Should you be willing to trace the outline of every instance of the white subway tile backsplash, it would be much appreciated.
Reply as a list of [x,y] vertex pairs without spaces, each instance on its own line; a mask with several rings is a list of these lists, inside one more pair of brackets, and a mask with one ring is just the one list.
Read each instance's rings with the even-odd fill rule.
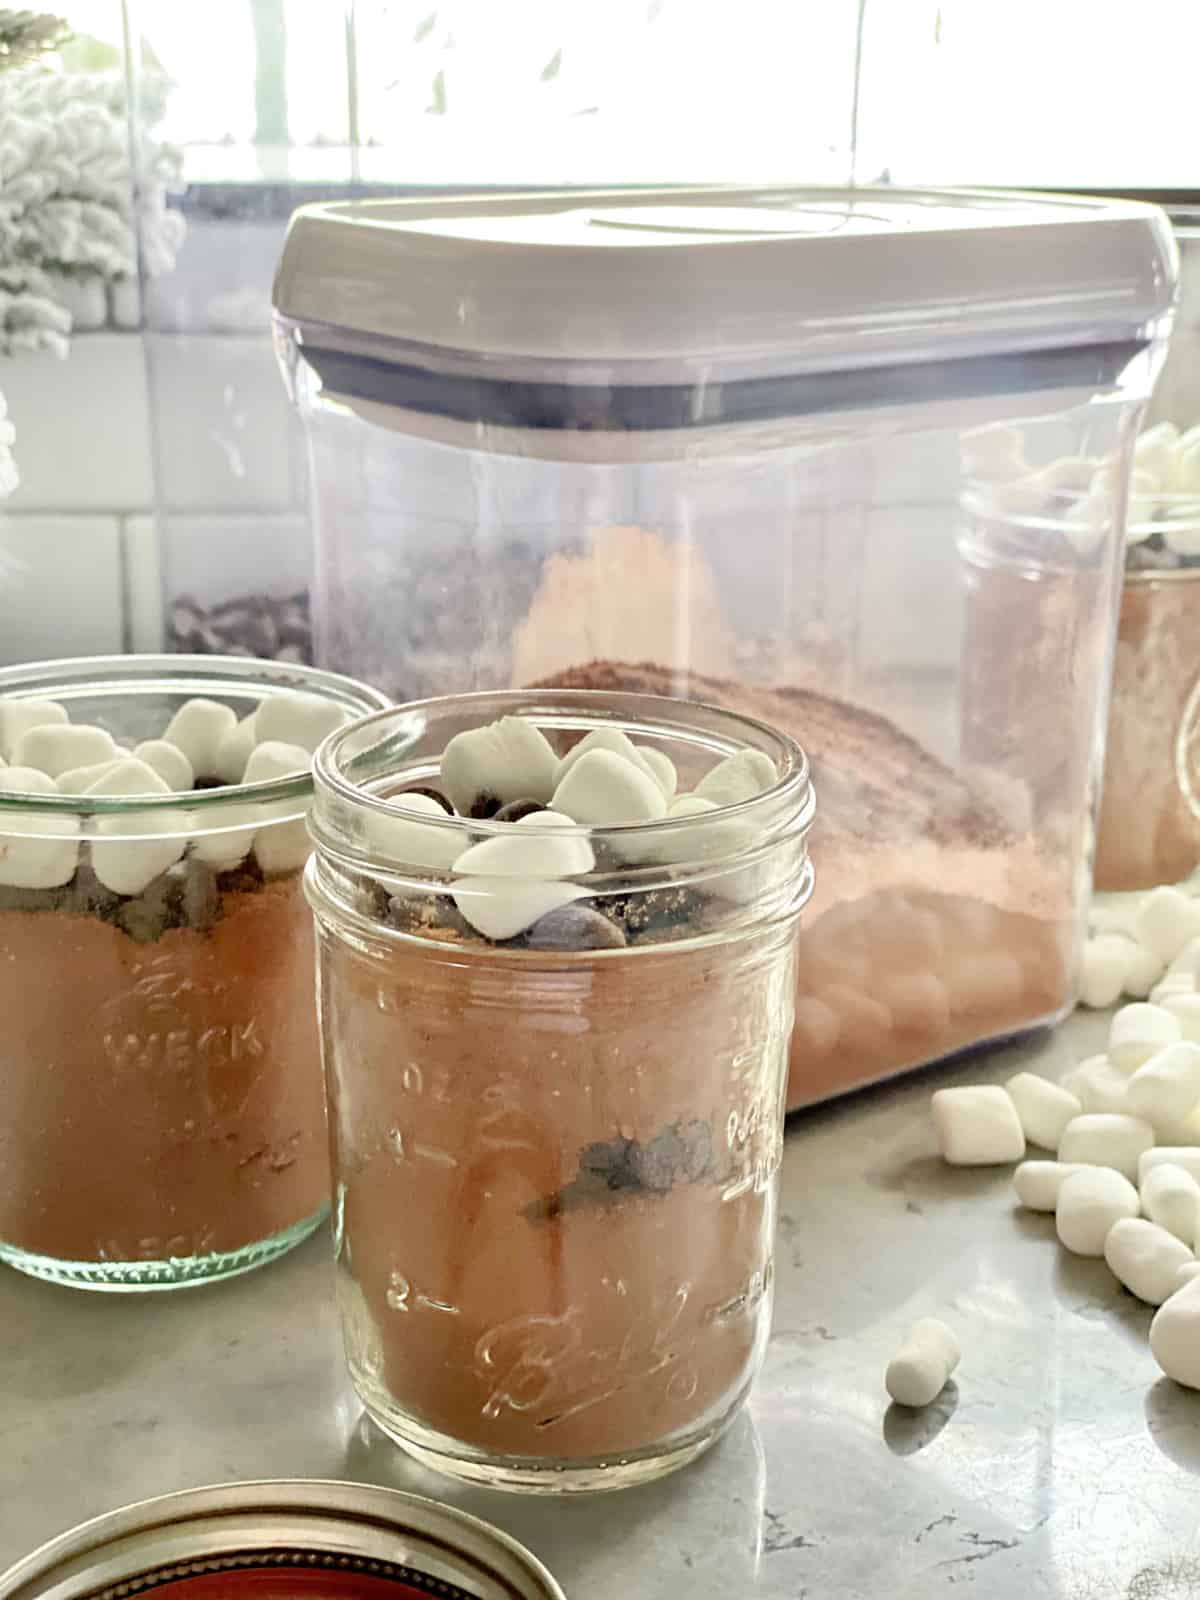
[[79,334],[64,362],[46,351],[19,355],[0,365],[0,381],[17,433],[15,451],[22,484],[5,506],[12,511],[90,512],[149,509],[153,502],[149,416],[141,338],[126,333]]
[[124,607],[120,526],[115,517],[59,516],[8,513],[0,518],[0,665],[66,655],[114,653],[124,649]]
[[302,513],[269,516],[192,516],[162,513],[159,520],[161,558],[167,603],[187,594],[204,607],[258,592],[285,595],[309,588],[311,543],[308,520]]
[[162,569],[157,520],[151,515],[124,518],[122,529],[126,616],[125,630],[129,649],[136,652],[156,652],[164,647],[165,626]]

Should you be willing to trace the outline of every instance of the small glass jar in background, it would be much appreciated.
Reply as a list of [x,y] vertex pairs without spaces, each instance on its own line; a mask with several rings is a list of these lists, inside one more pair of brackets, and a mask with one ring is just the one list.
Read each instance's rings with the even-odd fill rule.
[[1196,707],[1200,685],[1200,494],[1171,494],[1155,499],[1152,520],[1141,519],[1136,496],[1131,498],[1127,558],[1114,660],[1102,800],[1095,858],[1095,888],[1099,891],[1132,891],[1181,882],[1200,866],[1200,721]]
[[[762,724],[706,706],[620,693],[513,691],[451,697],[382,713],[334,736],[318,750],[308,893],[317,914],[321,1007],[334,1168],[339,1291],[350,1372],[366,1408],[387,1433],[429,1466],[494,1486],[556,1491],[616,1488],[669,1472],[706,1448],[735,1415],[760,1364],[769,1328],[775,1212],[799,916],[813,883],[805,844],[814,806],[805,757],[795,744]],[[718,761],[745,749],[767,756],[778,780],[755,798],[702,816],[588,831],[596,865],[566,887],[578,889],[553,941],[527,932],[493,944],[461,915],[462,895],[488,895],[486,880],[454,880],[450,865],[469,844],[509,826],[423,812],[415,834],[403,791],[440,786],[440,756],[453,735],[507,715],[531,718],[561,755],[593,728],[617,729],[672,758],[684,792]]]
[[[4,1095],[0,1118],[0,1261],[57,1283],[102,1290],[164,1289],[230,1276],[272,1260],[311,1233],[328,1207],[328,1169],[313,988],[311,919],[301,889],[312,781],[308,773],[260,783],[147,796],[0,793],[0,1012],[4,1028]],[[195,697],[212,699],[244,718],[271,697],[302,694],[327,700],[348,719],[387,704],[383,697],[338,675],[245,658],[131,656],[42,663],[0,672],[0,704],[35,696],[61,703],[74,723],[103,728],[124,750],[160,736],[178,707]]]

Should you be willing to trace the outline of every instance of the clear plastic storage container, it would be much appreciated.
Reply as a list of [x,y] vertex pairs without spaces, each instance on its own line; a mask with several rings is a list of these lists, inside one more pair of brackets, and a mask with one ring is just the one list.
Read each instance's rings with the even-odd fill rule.
[[[289,386],[306,424],[315,494],[315,658],[404,697],[534,685],[653,692],[713,702],[781,727],[809,752],[820,809],[811,844],[818,886],[802,932],[790,1102],[798,1105],[1059,1016],[1071,1002],[1099,774],[1121,563],[1121,525],[1133,439],[1165,346],[1175,286],[1175,250],[1165,214],[1131,202],[887,190],[714,190],[521,196],[309,206],[294,217],[276,279],[277,336]],[[1082,486],[1061,465],[1081,456],[1112,468]]]

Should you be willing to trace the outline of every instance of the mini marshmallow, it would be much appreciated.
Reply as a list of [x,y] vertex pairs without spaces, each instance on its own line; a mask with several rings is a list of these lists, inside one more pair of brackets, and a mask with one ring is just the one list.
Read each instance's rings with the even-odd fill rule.
[[238,784],[242,782],[246,765],[257,740],[256,729],[257,713],[251,713],[239,721],[222,736],[216,751],[216,777],[225,784]]
[[545,736],[533,723],[522,717],[507,716],[492,724],[467,730],[454,736],[447,745],[441,760],[441,780],[445,793],[460,815],[472,816],[482,800],[489,799],[500,805],[526,798],[548,803],[555,789],[558,758]]
[[678,775],[673,762],[665,753],[653,747],[644,745],[635,747],[643,761],[649,766],[669,804],[676,794],[678,785]]
[[[180,818],[151,812],[129,814],[97,815],[95,826],[97,835],[142,835],[158,833],[176,835],[160,839],[139,837],[126,840],[96,837],[92,843],[92,866],[98,880],[115,894],[136,895],[183,856],[188,839],[179,835]],[[104,798],[151,796],[171,793],[163,779],[144,762],[130,756],[112,766],[87,790],[87,797]]]
[[1124,1218],[1137,1217],[1140,1209],[1138,1195],[1132,1184],[1118,1172],[1106,1166],[1086,1166],[1065,1179],[1060,1188],[1056,1212],[1056,1230],[1061,1243],[1075,1254],[1097,1258],[1103,1255],[1105,1241],[1112,1226]]
[[385,815],[372,813],[365,820],[367,843],[400,868],[407,866],[446,873],[462,853],[462,830],[453,826],[436,827],[418,820],[423,816],[447,821],[447,812],[437,801],[428,796],[414,792],[392,797],[396,810]]
[[601,727],[591,731],[583,738],[560,760],[556,773],[556,788],[581,757],[594,749],[606,749],[625,759],[644,772],[663,788],[656,770],[648,758],[646,750],[640,750],[622,730],[610,727]]
[[223,803],[190,813],[191,852],[194,858],[205,863],[217,872],[231,871],[244,861],[254,845],[268,813],[265,807],[242,803]]
[[1130,1113],[1158,1126],[1181,1122],[1200,1104],[1200,1045],[1178,1040],[1157,1052],[1135,1071],[1128,1083],[1127,1102]]
[[1148,429],[1138,436],[1133,446],[1133,463],[1135,470],[1148,474],[1155,486],[1159,488],[1167,487],[1172,478],[1176,448],[1180,438],[1179,428],[1170,422],[1163,422]]
[[1161,1007],[1145,1002],[1137,1002],[1120,1008],[1114,1015],[1110,1027],[1108,1045],[1108,1057],[1113,1066],[1128,1074],[1132,1073],[1159,1050],[1181,1039],[1181,1029],[1178,1019]]
[[656,778],[607,749],[593,749],[584,754],[572,767],[555,790],[551,803],[552,807],[577,822],[600,825],[654,821],[666,815],[667,803]]
[[524,931],[547,914],[586,896],[586,890],[574,884],[562,882],[544,882],[493,877],[461,879],[450,891],[459,912],[470,925],[490,940],[497,941],[512,938]]
[[162,736],[162,740],[179,748],[190,761],[196,780],[218,777],[218,750],[223,740],[237,726],[237,717],[232,709],[206,698],[195,698],[186,702],[174,714]]
[[1145,1001],[1164,976],[1165,966],[1162,958],[1146,946],[1135,943],[1133,952],[1129,960],[1123,983],[1123,993],[1134,1000]]
[[1176,1273],[1174,1291],[1177,1292],[1200,1277],[1200,1261],[1192,1260],[1180,1265]]
[[85,796],[114,797],[162,795],[170,792],[169,786],[157,772],[146,763],[134,757],[130,756],[109,765],[85,791]]
[[1200,938],[1193,938],[1188,941],[1166,967],[1165,976],[1169,978],[1181,977],[1192,979],[1191,986],[1194,990],[1196,977],[1200,970]]
[[1143,1212],[1149,1219],[1174,1235],[1191,1249],[1195,1247],[1200,1226],[1200,1184],[1192,1174],[1182,1167],[1171,1162],[1147,1169],[1139,1186]]
[[[453,863],[453,872],[464,875],[513,877],[550,880],[586,874],[595,866],[594,854],[588,838],[577,830],[568,835],[553,835],[540,830],[548,823],[571,825],[571,819],[551,811],[540,811],[515,824],[511,833],[490,837],[468,847]],[[527,827],[531,822],[540,826]]]
[[191,763],[179,747],[164,740],[148,740],[140,743],[133,749],[133,756],[142,761],[160,776],[170,791],[178,793],[188,793],[194,788],[195,776]]
[[60,775],[56,784],[58,792],[66,796],[78,797],[84,795],[91,786],[118,764],[121,757],[85,767],[73,769]]
[[1119,1114],[1085,1113],[1068,1124],[1059,1143],[1058,1154],[1062,1161],[1112,1168],[1131,1182],[1138,1177],[1139,1156],[1154,1146],[1155,1135],[1152,1126],[1139,1118]]
[[1047,1149],[1057,1150],[1065,1126],[1082,1113],[1083,1108],[1076,1096],[1059,1085],[1028,1072],[1022,1072],[1007,1081],[1006,1090],[1017,1111],[1026,1139]]
[[[78,817],[6,812],[0,818],[0,886],[27,889],[45,889],[61,887],[74,876],[78,864],[80,823]],[[46,774],[36,769],[7,766],[0,770],[0,794],[57,795],[56,785]]]
[[340,706],[321,696],[296,692],[270,694],[261,702],[255,715],[255,732],[258,743],[276,742],[302,747],[310,756],[327,736],[343,726],[347,720],[347,712]]
[[774,785],[778,776],[775,766],[766,753],[746,748],[716,764],[695,787],[693,792],[697,797],[712,800],[722,807],[750,799]]
[[62,772],[118,759],[123,753],[104,729],[87,725],[51,724],[28,729],[17,741],[13,755],[14,765],[37,768],[56,780]]
[[1061,1087],[1079,1101],[1083,1113],[1125,1113],[1128,1078],[1109,1063],[1106,1055],[1098,1055],[1087,1059],[1061,1080]]
[[1138,1172],[1138,1183],[1144,1183],[1149,1173],[1159,1167],[1167,1165],[1177,1166],[1187,1172],[1200,1184],[1200,1146],[1181,1146],[1161,1145],[1144,1153],[1139,1159]]
[[[1185,558],[1200,556],[1200,502],[1192,501],[1169,507],[1163,531],[1164,544],[1171,552]],[[1200,471],[1200,451],[1193,448],[1189,453],[1188,472],[1194,478]]]
[[1079,981],[1079,997],[1082,1004],[1093,1009],[1106,1009],[1120,998],[1137,948],[1131,939],[1117,933],[1103,933],[1086,940],[1082,954]]
[[885,1376],[885,1386],[890,1398],[898,1404],[914,1408],[927,1406],[938,1396],[959,1364],[962,1352],[956,1334],[938,1319],[925,1317],[912,1326],[900,1349],[888,1364]]
[[1179,1022],[1183,1039],[1193,1043],[1200,1043],[1200,995],[1192,990],[1187,992],[1166,994],[1160,1001],[1162,1008],[1170,1012]]
[[1150,1329],[1150,1349],[1157,1363],[1166,1376],[1184,1387],[1200,1389],[1200,1279],[1193,1279],[1170,1297],[1155,1314]]
[[14,760],[15,747],[24,733],[37,726],[68,724],[69,716],[64,705],[49,699],[31,696],[0,699],[0,754],[9,762]]
[[312,762],[311,753],[301,746],[280,741],[266,740],[257,745],[248,758],[241,780],[243,784],[266,782],[310,772]]
[[1157,513],[1157,503],[1162,491],[1160,483],[1152,473],[1135,467],[1130,473],[1128,503],[1126,517],[1126,543],[1132,545],[1138,544],[1149,538]]
[[1190,941],[1200,936],[1200,905],[1175,887],[1159,886],[1146,896],[1134,920],[1134,931],[1138,942],[1150,948],[1166,962],[1171,963]]
[[1020,1204],[1027,1209],[1039,1212],[1054,1212],[1057,1206],[1060,1190],[1067,1177],[1076,1172],[1088,1169],[1077,1163],[1068,1164],[1047,1160],[1028,1160],[1018,1164],[1013,1176],[1013,1187]]
[[941,1152],[947,1164],[965,1166],[988,1165],[1020,1161],[1025,1152],[1025,1137],[1016,1109],[1005,1090],[997,1086],[970,1086],[938,1090],[932,1096],[931,1109]]
[[312,852],[313,845],[307,824],[307,818],[303,816],[267,825],[254,834],[253,853],[264,874],[269,877],[296,870],[304,866]]
[[1118,1220],[1107,1234],[1104,1246],[1104,1259],[1119,1282],[1141,1301],[1154,1306],[1162,1305],[1175,1291],[1177,1271],[1193,1259],[1191,1250],[1170,1232],[1150,1221],[1135,1217]]

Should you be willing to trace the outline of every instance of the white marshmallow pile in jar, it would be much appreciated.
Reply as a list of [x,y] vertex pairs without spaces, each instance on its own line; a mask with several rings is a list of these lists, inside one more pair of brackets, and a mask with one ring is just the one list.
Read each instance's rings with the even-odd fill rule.
[[1074,1254],[1103,1259],[1117,1280],[1134,1296],[1157,1309],[1150,1328],[1150,1348],[1163,1373],[1185,1387],[1200,1388],[1200,1044],[1200,1002],[1195,975],[1200,969],[1199,937],[1176,954],[1173,976],[1178,984],[1158,1001],[1135,1002],[1118,1009],[1112,1017],[1106,1051],[1081,1062],[1057,1083],[1030,1072],[1019,1072],[1005,1084],[943,1088],[932,1095],[932,1116],[942,1156],[951,1166],[1015,1165],[1014,1190],[1020,1207],[1053,1214],[1059,1243]]
[[[723,904],[753,905],[760,884],[752,865],[726,871],[721,864],[754,846],[759,823],[713,814],[761,795],[778,781],[775,765],[765,753],[746,748],[716,763],[689,792],[678,793],[678,774],[668,754],[613,727],[594,727],[561,756],[535,723],[517,714],[457,733],[441,753],[439,787],[408,788],[387,798],[397,810],[371,818],[367,843],[384,860],[401,861],[432,874],[444,893],[442,909],[398,892],[390,899],[391,919],[411,931],[431,931],[431,919],[486,942],[552,950],[616,949],[637,941],[642,927],[627,922],[582,879],[598,871],[652,872],[679,864],[715,863],[706,891]],[[678,937],[705,931],[702,908],[696,896],[672,896],[669,884],[647,895],[659,937]],[[664,828],[599,847],[608,855],[601,861],[594,838],[605,829],[660,823]],[[437,818],[485,821],[488,831],[463,847],[462,830],[439,827]]]
[[[240,718],[230,706],[202,696],[184,700],[154,738],[123,742],[99,725],[72,721],[68,704],[32,693],[0,697],[0,794],[8,803],[0,807],[0,891],[29,891],[28,909],[37,909],[39,892],[64,889],[87,866],[102,890],[119,897],[137,897],[187,857],[219,874],[251,861],[268,877],[296,871],[312,850],[306,827],[307,785],[297,795],[295,780],[309,775],[316,745],[349,718],[350,711],[319,694],[272,688],[253,711]],[[229,682],[230,697],[255,692],[254,680],[244,677]],[[188,808],[182,797],[195,792],[198,803]],[[217,661],[205,663],[212,673],[220,672]]]

